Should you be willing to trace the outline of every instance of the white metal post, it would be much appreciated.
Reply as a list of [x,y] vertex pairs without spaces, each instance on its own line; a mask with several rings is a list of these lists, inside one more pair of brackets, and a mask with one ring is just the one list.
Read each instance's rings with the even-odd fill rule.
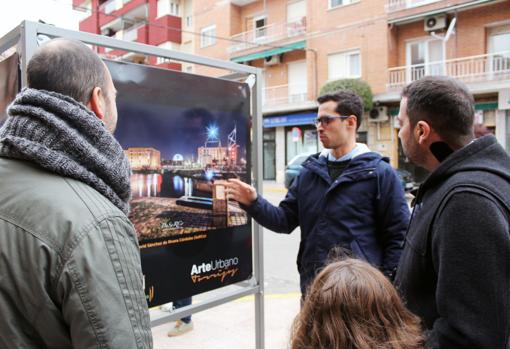
[[37,24],[33,22],[25,21],[21,25],[21,50],[20,54],[21,64],[21,87],[23,88],[27,86],[27,78],[26,74],[28,62],[37,48],[38,47],[37,38]]
[[[255,277],[259,286],[259,290],[255,295],[255,310],[256,344],[256,349],[264,349],[265,345],[264,326],[264,271],[263,248],[263,228],[258,224],[254,224],[254,249],[255,253],[254,266],[254,271]],[[256,74],[256,79],[253,97],[253,127],[254,131],[253,144],[253,156],[256,166],[254,167],[255,181],[255,187],[258,193],[261,193],[263,188],[262,145],[263,132],[262,127],[263,122],[262,115],[262,100],[260,97],[262,93],[262,73],[259,69]]]

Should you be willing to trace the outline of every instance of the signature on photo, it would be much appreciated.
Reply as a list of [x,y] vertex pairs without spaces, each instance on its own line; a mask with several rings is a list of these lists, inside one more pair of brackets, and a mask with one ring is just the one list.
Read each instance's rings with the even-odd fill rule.
[[168,222],[164,222],[161,224],[161,228],[172,229],[178,229],[183,228],[184,222],[182,221],[166,221]]

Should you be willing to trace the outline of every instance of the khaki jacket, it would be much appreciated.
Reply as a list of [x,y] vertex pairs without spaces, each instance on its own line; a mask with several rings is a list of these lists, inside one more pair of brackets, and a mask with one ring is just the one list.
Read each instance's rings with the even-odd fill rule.
[[143,284],[138,243],[134,228],[123,213],[98,192],[82,182],[52,174],[26,161],[0,158],[0,348],[153,348],[147,305],[143,290]]

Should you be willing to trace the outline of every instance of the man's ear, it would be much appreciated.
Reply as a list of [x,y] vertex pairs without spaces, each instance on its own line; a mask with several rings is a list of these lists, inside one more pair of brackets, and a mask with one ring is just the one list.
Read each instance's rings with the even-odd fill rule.
[[102,89],[99,87],[94,87],[93,91],[92,92],[90,100],[88,104],[89,109],[101,120],[103,120],[105,116],[105,112],[103,100],[104,100],[103,93]]
[[355,115],[351,115],[351,117],[347,119],[348,125],[349,127],[353,127],[356,128],[357,126],[357,117]]
[[422,121],[418,121],[414,129],[415,137],[415,138],[419,144],[423,145],[431,142],[432,130],[429,124],[425,121],[421,120]]

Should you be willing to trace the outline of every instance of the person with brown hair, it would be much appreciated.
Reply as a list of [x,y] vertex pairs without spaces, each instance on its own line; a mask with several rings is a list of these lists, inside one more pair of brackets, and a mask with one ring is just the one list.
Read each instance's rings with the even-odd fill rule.
[[301,310],[293,324],[290,349],[297,349],[371,349],[375,348],[386,349],[413,349],[424,348],[419,318],[406,309],[392,284],[380,271],[363,261],[349,258],[331,263],[324,268],[317,276],[309,289]]

